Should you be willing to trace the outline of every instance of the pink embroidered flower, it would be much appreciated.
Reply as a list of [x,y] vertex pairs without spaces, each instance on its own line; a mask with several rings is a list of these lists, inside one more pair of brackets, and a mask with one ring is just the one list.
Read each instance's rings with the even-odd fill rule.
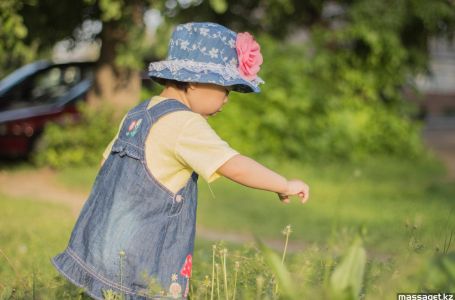
[[239,63],[238,69],[242,77],[248,80],[252,80],[256,78],[257,74],[260,69],[260,65],[262,64],[263,60],[262,54],[260,52],[260,45],[256,42],[251,34],[247,32],[242,33],[238,33],[236,40],[236,47]]
[[134,120],[130,123],[130,127],[129,125],[128,131],[129,131],[133,130],[135,126],[137,121],[135,120]]
[[190,253],[186,258],[184,265],[181,271],[181,275],[186,276],[184,277],[189,278],[191,277],[192,261],[192,256]]

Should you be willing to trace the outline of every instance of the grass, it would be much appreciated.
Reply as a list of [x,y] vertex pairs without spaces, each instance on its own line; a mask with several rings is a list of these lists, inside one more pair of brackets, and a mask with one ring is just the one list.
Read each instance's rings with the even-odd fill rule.
[[11,299],[31,299],[38,293],[46,291],[46,295],[54,295],[60,289],[66,290],[69,286],[64,282],[57,279],[57,275],[50,263],[50,258],[63,249],[69,237],[74,221],[70,211],[67,207],[45,202],[39,202],[25,198],[13,198],[0,194],[0,209],[2,217],[0,219],[0,284],[0,299],[10,299],[6,294],[12,294]]
[[80,167],[75,169],[71,168],[60,170],[58,178],[62,185],[70,189],[76,190],[80,190],[88,192],[93,184],[97,174],[98,168],[88,167]]
[[[396,248],[403,239],[411,238],[408,228],[415,227],[412,233],[435,247],[443,247],[446,227],[455,228],[455,222],[451,220],[449,213],[455,210],[453,199],[455,195],[455,185],[451,182],[444,180],[444,168],[436,161],[409,161],[386,158],[379,158],[359,164],[343,163],[333,164],[303,165],[299,163],[292,163],[276,165],[271,164],[272,168],[289,177],[300,178],[310,185],[310,201],[302,206],[296,199],[289,205],[283,205],[273,193],[246,188],[223,178],[211,184],[215,199],[205,180],[199,179],[198,225],[222,232],[243,233],[253,233],[266,238],[276,239],[281,237],[281,229],[291,223],[295,229],[292,240],[301,240],[309,242],[324,242],[332,235],[341,232],[357,230],[367,232],[365,243],[367,247],[387,253],[401,250]],[[59,175],[62,184],[74,189],[82,189],[88,192],[96,175],[97,168],[82,168],[75,170],[63,170]]]
[[[455,184],[443,181],[443,170],[433,164],[400,162],[385,159],[370,162],[359,166],[354,165],[310,166],[289,165],[278,167],[282,174],[304,179],[310,186],[310,201],[303,206],[295,199],[291,205],[282,205],[276,196],[271,193],[241,187],[224,179],[211,185],[216,198],[212,199],[206,183],[201,183],[198,222],[205,227],[224,231],[243,232],[253,232],[265,237],[276,238],[280,237],[280,229],[291,223],[295,230],[292,238],[312,242],[324,242],[335,231],[358,229],[368,232],[366,243],[367,247],[373,247],[377,250],[389,252],[394,250],[396,245],[403,239],[406,232],[406,225],[416,225],[420,234],[435,246],[443,240],[442,231],[447,225],[448,212],[455,208],[453,200],[455,193]],[[450,226],[455,226],[453,221]]]
[[[200,179],[200,193],[198,211],[198,225],[221,232],[252,233],[264,239],[271,238],[285,241],[282,231],[288,224],[292,224],[292,232],[288,242],[303,241],[305,246],[301,250],[286,255],[286,263],[293,280],[303,287],[307,296],[325,289],[329,275],[356,235],[362,236],[367,254],[363,293],[367,295],[366,299],[383,299],[394,296],[396,291],[416,292],[423,279],[418,276],[436,253],[454,251],[453,242],[447,248],[447,241],[455,227],[455,202],[455,184],[444,179],[444,171],[441,165],[431,161],[419,162],[410,162],[381,158],[358,165],[343,163],[332,165],[304,165],[297,163],[282,165],[268,164],[289,177],[301,178],[310,185],[311,192],[310,201],[303,206],[295,201],[289,205],[282,205],[276,196],[271,193],[249,189],[222,179],[210,185],[216,197],[213,198],[207,184]],[[50,264],[49,258],[65,248],[75,220],[68,208],[50,203],[37,202],[32,199],[8,197],[0,194],[0,209],[2,216],[0,224],[0,295],[10,293],[12,287],[16,288],[15,297],[4,299],[23,299],[38,295],[38,299],[83,299],[79,290],[62,280]],[[238,288],[237,299],[253,299],[258,292],[265,299],[267,291],[274,291],[275,285],[271,284],[273,275],[256,248],[224,243],[218,249],[228,248],[226,262],[218,259],[220,280],[219,285],[222,297],[227,284],[230,295],[234,294],[231,289],[235,274]],[[193,293],[202,297],[210,292],[210,280],[212,272],[212,243],[197,238],[194,256],[193,277]],[[96,168],[81,168],[61,171],[58,177],[61,184],[75,190],[89,191],[96,174]],[[236,260],[241,263],[236,274]],[[225,281],[224,266],[228,274]]]

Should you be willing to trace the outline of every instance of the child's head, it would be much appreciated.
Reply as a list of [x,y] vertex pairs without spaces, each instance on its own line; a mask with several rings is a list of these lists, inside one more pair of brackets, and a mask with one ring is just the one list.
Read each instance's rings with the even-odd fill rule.
[[246,93],[253,92],[258,93],[260,90],[258,85],[263,82],[257,75],[262,63],[262,58],[259,45],[249,33],[236,33],[220,25],[213,23],[189,23],[176,26],[169,44],[168,56],[166,60],[151,63],[149,67],[149,76],[153,79],[162,84],[174,86],[183,91],[191,98],[211,96],[210,98],[219,100],[215,101],[222,106],[227,100],[227,95],[230,90]]

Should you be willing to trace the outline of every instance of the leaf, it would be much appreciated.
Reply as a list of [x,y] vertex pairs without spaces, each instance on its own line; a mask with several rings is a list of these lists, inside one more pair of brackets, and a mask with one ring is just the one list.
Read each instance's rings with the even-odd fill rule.
[[424,281],[425,290],[432,291],[451,290],[455,289],[455,252],[449,252],[451,253],[436,256],[429,262],[424,272],[422,272],[422,278]]
[[359,295],[362,287],[364,272],[366,261],[366,252],[362,245],[361,239],[358,236],[354,241],[347,253],[332,274],[330,281],[330,289],[334,298],[337,299],[359,299]]
[[293,281],[290,273],[287,269],[281,262],[280,257],[266,246],[257,236],[256,241],[261,251],[263,252],[266,262],[269,266],[274,272],[278,280],[280,291],[283,295],[288,297],[290,299],[299,299],[296,285]]
[[226,0],[210,0],[209,3],[212,8],[217,14],[221,14],[225,13],[228,7]]
[[0,296],[0,300],[9,299],[10,299],[13,294],[13,290],[9,287],[5,287],[1,293]]

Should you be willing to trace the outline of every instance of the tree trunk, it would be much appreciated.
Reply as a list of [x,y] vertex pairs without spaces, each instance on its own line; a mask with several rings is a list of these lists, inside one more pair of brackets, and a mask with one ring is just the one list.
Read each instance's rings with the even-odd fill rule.
[[102,63],[96,68],[95,75],[95,84],[88,94],[88,102],[90,106],[95,107],[105,104],[111,105],[119,109],[120,113],[135,105],[139,100],[141,82],[139,72],[136,72],[128,70],[119,70],[110,64],[106,63]]
[[120,114],[136,104],[139,100],[141,84],[140,74],[138,71],[134,71],[124,68],[117,67],[115,64],[116,53],[115,49],[118,44],[128,41],[127,35],[128,33],[120,29],[118,25],[114,22],[107,22],[103,24],[103,31],[101,35],[102,44],[99,58],[95,72],[95,80],[94,85],[88,95],[88,102],[90,106],[95,107],[106,104],[114,106]]

